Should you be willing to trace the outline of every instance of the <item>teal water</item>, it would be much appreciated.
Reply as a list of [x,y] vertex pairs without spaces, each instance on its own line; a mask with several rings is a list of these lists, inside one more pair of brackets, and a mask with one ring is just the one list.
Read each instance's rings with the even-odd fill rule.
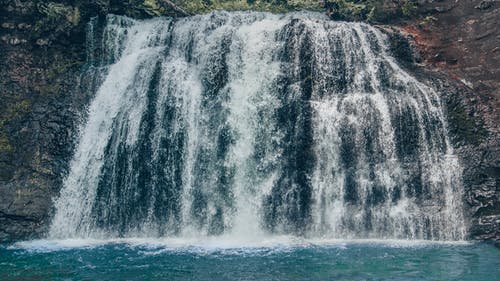
[[353,242],[276,244],[263,246],[229,246],[205,245],[191,246],[167,242],[135,241],[35,241],[0,247],[0,280],[469,280],[474,281],[500,280],[500,251],[491,245],[475,243],[461,243],[451,244],[408,242],[379,242],[375,241]]

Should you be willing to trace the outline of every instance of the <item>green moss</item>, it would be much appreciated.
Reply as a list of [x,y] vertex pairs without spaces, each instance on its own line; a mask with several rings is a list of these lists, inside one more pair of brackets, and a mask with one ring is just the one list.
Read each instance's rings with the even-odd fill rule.
[[73,26],[77,26],[79,23],[81,18],[80,11],[78,7],[77,7],[73,9],[73,10],[66,14],[66,20],[72,24]]
[[47,78],[52,79],[59,77],[62,74],[66,73],[72,68],[76,67],[80,67],[83,63],[82,61],[69,61],[69,62],[62,59],[57,61],[51,65],[47,72]]
[[36,90],[42,95],[46,96],[53,95],[58,93],[60,89],[60,86],[56,83],[52,83],[50,84],[40,85],[36,87]]
[[401,10],[403,15],[407,17],[411,17],[416,15],[417,9],[417,4],[412,2],[413,1],[407,1],[402,5]]
[[152,16],[160,16],[166,14],[166,9],[159,4],[157,0],[145,0],[142,5],[146,13]]
[[429,15],[422,19],[422,22],[421,20],[420,24],[425,25],[431,24],[437,21],[437,18],[433,16],[431,16]]
[[17,118],[31,109],[31,104],[30,102],[26,100],[22,100],[13,104],[13,105],[8,108],[7,109],[0,119],[0,127],[3,127],[4,124],[10,120]]
[[334,19],[352,21],[368,21],[374,23],[385,23],[407,17],[412,17],[417,15],[418,5],[416,1],[410,0],[393,1],[381,0],[326,0],[325,5],[328,14]]
[[371,10],[370,7],[363,3],[355,3],[354,1],[338,0],[334,0],[329,2],[329,6],[330,10],[329,12],[332,19],[339,20],[344,20],[361,21],[366,19],[368,14]]
[[0,117],[0,152],[14,152],[14,147],[10,142],[5,129],[6,124],[20,118],[28,113],[31,109],[31,104],[28,100],[23,100],[13,104],[7,108]]
[[0,152],[13,152],[14,150],[14,149],[10,143],[8,138],[6,136],[4,132],[0,132]]
[[[216,10],[239,11],[253,10],[254,11],[263,11],[279,13],[300,10],[307,10],[320,11],[324,10],[322,1],[314,0],[174,0],[172,2],[191,14],[201,14]],[[145,11],[152,16],[165,15],[171,14],[172,12],[169,7],[163,4],[158,0],[145,0],[142,5]]]
[[367,16],[366,21],[373,23],[384,23],[394,19],[400,18],[398,7],[397,5],[393,4],[383,1],[375,1],[369,3],[370,11]]
[[469,116],[463,106],[457,103],[448,113],[448,119],[452,133],[456,136],[457,140],[466,143],[476,145],[480,144],[487,136],[488,132],[485,128],[480,122],[476,122],[473,117]]
[[46,3],[41,2],[36,6],[41,16],[41,18],[37,21],[35,25],[35,29],[39,31],[65,32],[69,32],[72,28],[77,26],[80,24],[81,16],[79,8],[71,6],[65,5],[61,3],[50,2]]
[[35,85],[35,89],[40,95],[44,95],[46,96],[51,95],[58,94],[61,88],[61,84],[58,80],[64,74],[69,72],[73,68],[79,68],[83,65],[84,61],[69,61],[62,58],[58,58],[57,56],[53,63],[48,66],[43,73],[44,78],[42,79],[46,83],[39,83]]
[[393,55],[398,61],[401,65],[409,66],[413,64],[415,60],[412,49],[408,40],[405,36],[398,32],[390,32],[389,35],[390,49]]

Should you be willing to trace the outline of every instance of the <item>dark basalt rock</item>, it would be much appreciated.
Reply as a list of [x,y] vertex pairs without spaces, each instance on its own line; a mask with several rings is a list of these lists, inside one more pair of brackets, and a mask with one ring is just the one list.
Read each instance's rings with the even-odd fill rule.
[[485,10],[490,8],[494,6],[495,2],[494,0],[483,0],[476,6],[474,8],[482,10]]
[[73,144],[79,118],[89,97],[84,96],[78,86],[82,84],[81,77],[81,68],[85,59],[85,22],[67,22],[67,26],[58,30],[48,30],[39,24],[43,15],[37,1],[0,1],[0,78],[0,103],[1,107],[0,118],[0,242],[38,237],[47,227],[52,206],[52,200],[58,193],[73,150]]
[[[392,51],[401,64],[421,80],[435,87],[441,95],[441,99],[445,106],[448,123],[448,129],[453,146],[463,168],[462,176],[463,180],[465,209],[470,239],[494,241],[495,245],[500,246],[500,191],[499,187],[500,171],[500,139],[497,120],[496,110],[493,106],[495,99],[495,94],[482,92],[481,95],[467,86],[460,80],[451,79],[444,71],[438,69],[419,66],[409,63],[408,59],[403,59],[398,55],[400,46],[400,35],[390,35],[392,45]],[[413,53],[418,52],[417,46],[410,42],[410,46]]]

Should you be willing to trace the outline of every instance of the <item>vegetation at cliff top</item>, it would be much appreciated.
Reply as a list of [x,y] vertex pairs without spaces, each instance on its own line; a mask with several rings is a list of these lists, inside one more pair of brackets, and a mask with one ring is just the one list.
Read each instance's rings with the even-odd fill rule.
[[415,16],[417,12],[418,4],[416,0],[129,0],[116,3],[104,0],[96,0],[88,2],[76,1],[65,1],[66,4],[53,2],[39,2],[38,9],[42,17],[37,24],[37,28],[67,30],[80,23],[82,10],[91,6],[92,13],[116,13],[138,18],[157,16],[174,16],[205,13],[216,10],[249,10],[274,12],[279,13],[300,10],[322,11],[327,13],[332,19],[352,21],[387,22],[396,19]]
[[[214,10],[251,10],[275,12],[284,12],[298,10],[326,11],[333,19],[353,21],[359,21],[382,22],[405,17],[410,17],[415,15],[417,10],[417,2],[413,0],[311,0],[174,0],[173,3],[184,9],[191,14],[196,14],[208,12]],[[146,12],[151,15],[161,15],[168,12],[168,8],[165,8],[165,1],[161,0],[146,0],[139,6],[145,8]]]
[[[187,11],[193,14],[205,13],[214,10],[255,10],[259,11],[282,12],[297,10],[314,10],[319,11],[323,9],[323,1],[317,0],[249,0],[178,0],[177,3]],[[160,1],[158,0],[148,0],[151,1]]]
[[175,0],[171,2],[170,1],[156,0],[144,0],[141,4],[135,5],[136,9],[143,9],[148,15],[153,16],[166,15],[170,14],[172,9],[166,3],[170,2],[190,14],[199,14],[217,10],[227,10],[231,11],[238,10],[249,10],[275,12],[285,12],[299,10],[303,10],[324,11],[324,6],[323,1],[319,0]]

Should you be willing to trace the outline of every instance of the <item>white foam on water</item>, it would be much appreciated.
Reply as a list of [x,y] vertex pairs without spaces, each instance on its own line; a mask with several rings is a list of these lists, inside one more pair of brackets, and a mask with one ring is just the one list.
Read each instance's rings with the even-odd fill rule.
[[177,237],[165,238],[124,238],[102,239],[60,239],[56,240],[44,239],[18,242],[8,246],[7,250],[22,250],[39,253],[74,250],[82,250],[93,249],[106,246],[124,246],[137,249],[143,254],[154,255],[172,252],[183,253],[207,253],[220,252],[224,254],[240,254],[285,252],[308,248],[328,248],[332,247],[345,249],[354,246],[369,246],[396,248],[415,248],[441,246],[467,246],[475,243],[470,241],[440,241],[418,240],[374,239],[308,239],[300,237],[284,235],[277,235],[244,240],[233,236],[229,237],[224,235],[219,237],[193,238],[181,238]]

